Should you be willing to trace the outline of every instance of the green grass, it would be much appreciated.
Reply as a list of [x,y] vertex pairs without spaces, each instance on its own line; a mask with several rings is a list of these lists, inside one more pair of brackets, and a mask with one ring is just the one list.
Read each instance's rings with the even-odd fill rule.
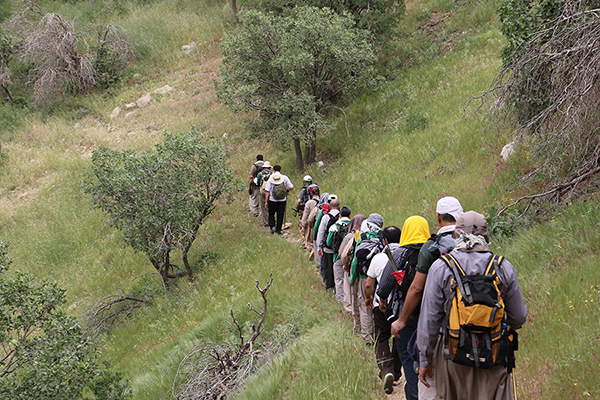
[[[335,130],[318,140],[319,159],[327,161],[324,170],[312,164],[306,172],[294,171],[294,156],[261,140],[247,141],[243,115],[234,115],[214,100],[213,81],[219,60],[216,43],[233,28],[220,2],[158,1],[115,2],[114,10],[104,14],[102,2],[44,2],[83,24],[104,18],[126,27],[138,45],[139,60],[120,87],[67,100],[73,107],[42,119],[28,110],[0,107],[0,138],[3,150],[0,162],[0,239],[11,242],[10,254],[17,268],[54,281],[67,290],[68,312],[77,316],[101,297],[122,291],[151,299],[153,304],[137,311],[132,318],[101,337],[104,356],[131,379],[136,399],[168,398],[177,365],[200,339],[237,341],[229,316],[231,309],[242,324],[255,317],[245,304],[262,305],[254,280],[264,285],[273,273],[264,339],[283,347],[277,357],[246,385],[239,398],[307,399],[349,399],[386,398],[377,379],[374,356],[351,331],[351,322],[330,294],[324,292],[319,273],[296,244],[270,235],[247,212],[247,195],[240,190],[233,204],[220,203],[201,230],[189,257],[192,264],[201,264],[208,253],[213,261],[202,265],[194,282],[182,278],[171,291],[165,291],[148,260],[125,246],[106,216],[92,206],[80,187],[92,150],[102,145],[115,149],[151,150],[166,130],[179,133],[194,125],[224,141],[234,173],[244,181],[255,155],[261,153],[298,183],[308,172],[324,191],[334,192],[357,213],[381,212],[386,225],[402,226],[404,219],[416,213],[427,218],[433,230],[435,205],[440,196],[455,195],[466,208],[482,212],[491,206],[500,206],[517,196],[513,185],[533,164],[523,148],[509,163],[499,160],[500,148],[511,139],[512,125],[491,123],[481,110],[463,110],[470,95],[485,89],[498,69],[504,39],[497,29],[494,1],[413,1],[408,6],[397,50],[398,66],[412,58],[411,68],[397,67],[394,80],[374,92],[353,100],[347,107],[349,138],[342,117],[334,113]],[[520,399],[600,398],[597,382],[599,371],[600,274],[596,270],[599,248],[600,200],[592,196],[587,202],[571,205],[549,223],[518,231],[517,236],[501,241],[494,238],[494,247],[516,265],[531,317],[522,331],[516,374]],[[154,96],[149,106],[111,120],[111,112],[167,83],[175,89],[166,95]],[[432,17],[447,16],[433,33],[420,30]],[[197,52],[185,57],[179,53],[180,46],[194,41],[199,45]],[[146,129],[153,121],[157,129]]]

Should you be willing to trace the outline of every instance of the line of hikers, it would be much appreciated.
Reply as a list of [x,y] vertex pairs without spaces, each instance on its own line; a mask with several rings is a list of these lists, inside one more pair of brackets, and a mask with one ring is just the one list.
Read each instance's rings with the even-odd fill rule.
[[[297,204],[303,212],[300,227],[304,242],[321,274],[326,290],[332,290],[344,309],[353,315],[355,332],[359,332],[368,346],[374,346],[381,380],[386,393],[392,393],[394,383],[405,373],[404,393],[407,400],[427,399],[462,400],[512,400],[515,388],[511,379],[517,347],[517,330],[526,322],[527,312],[514,266],[507,260],[492,253],[489,248],[489,236],[485,217],[473,211],[464,213],[461,203],[454,197],[443,197],[436,204],[436,218],[440,229],[432,236],[427,220],[419,215],[405,219],[402,229],[393,225],[385,227],[382,216],[377,213],[352,215],[351,207],[341,206],[336,194],[320,193],[320,188],[307,176]],[[394,336],[391,349],[389,340]]]

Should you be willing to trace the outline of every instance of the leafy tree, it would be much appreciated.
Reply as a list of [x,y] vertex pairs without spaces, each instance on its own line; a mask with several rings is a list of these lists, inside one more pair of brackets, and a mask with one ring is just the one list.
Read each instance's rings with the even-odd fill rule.
[[[117,372],[112,372],[106,363],[102,368],[98,362],[99,354],[94,343],[84,335],[76,320],[58,310],[65,302],[65,291],[52,283],[44,282],[37,286],[27,274],[17,271],[10,279],[5,276],[11,262],[6,253],[7,245],[0,241],[0,398],[16,400],[23,399],[40,399],[51,400],[76,399],[87,393],[92,393],[95,399],[130,399],[129,383]],[[103,396],[103,393],[110,393],[112,397]]]
[[[233,175],[227,164],[226,155],[220,142],[205,137],[193,129],[188,133],[176,135],[166,133],[164,142],[157,145],[155,153],[145,152],[137,154],[132,151],[116,151],[103,147],[94,151],[92,159],[92,172],[85,189],[91,196],[94,204],[109,214],[114,225],[122,232],[127,243],[147,256],[166,284],[170,278],[182,277],[187,273],[192,278],[193,272],[188,259],[188,253],[205,218],[212,213],[219,198],[232,192],[234,181]],[[172,262],[172,251],[180,251],[185,271],[174,271],[180,267]]]
[[359,28],[368,30],[373,34],[375,38],[383,40],[392,32],[397,25],[404,14],[405,10],[405,2],[394,0],[254,0],[250,2],[250,7],[267,12],[273,12],[279,15],[284,15],[287,10],[290,10],[297,6],[308,6],[320,8],[329,8],[338,14],[349,13],[353,16]]
[[[356,28],[352,17],[348,14],[338,15],[329,8],[299,7],[292,10],[288,16],[284,17],[252,10],[238,14],[244,28],[239,34],[228,38],[222,43],[222,50],[225,56],[221,68],[222,83],[217,83],[218,98],[230,106],[233,110],[258,111],[258,116],[249,123],[256,130],[262,129],[270,133],[272,138],[284,145],[293,142],[296,155],[296,167],[304,170],[304,165],[315,161],[316,151],[316,133],[319,126],[326,127],[325,112],[343,98],[352,96],[377,80],[373,64],[376,59],[367,31]],[[304,159],[302,152],[302,142],[305,146]]]

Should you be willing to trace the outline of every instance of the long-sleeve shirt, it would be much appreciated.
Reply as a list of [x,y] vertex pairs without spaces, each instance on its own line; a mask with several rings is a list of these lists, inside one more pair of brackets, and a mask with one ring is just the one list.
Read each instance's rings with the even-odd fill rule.
[[[420,367],[429,367],[433,358],[433,354],[439,331],[445,319],[445,313],[444,306],[451,296],[451,282],[453,275],[451,270],[443,260],[437,259],[432,265],[429,271],[424,290],[418,326],[417,343],[420,353]],[[504,258],[497,269],[497,273],[502,283],[501,293],[504,303],[507,322],[513,329],[519,329],[526,321],[528,312],[521,291],[514,266]],[[484,274],[490,258],[491,252],[466,252],[454,250],[450,254],[454,256],[467,275]]]
[[327,226],[331,217],[335,217],[340,211],[336,209],[332,209],[328,214],[323,215],[320,222],[317,235],[317,249],[323,251],[323,252],[333,254],[333,249],[323,246],[327,237],[328,231]]

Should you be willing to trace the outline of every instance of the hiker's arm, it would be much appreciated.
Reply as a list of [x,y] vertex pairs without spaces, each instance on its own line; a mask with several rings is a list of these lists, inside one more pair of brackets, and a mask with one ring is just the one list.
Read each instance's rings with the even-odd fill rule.
[[367,277],[365,284],[364,290],[365,292],[365,304],[367,308],[372,308],[373,304],[375,288],[376,281],[375,279],[371,277]]
[[428,275],[416,271],[415,277],[408,291],[406,299],[404,303],[400,317],[391,324],[391,331],[392,335],[399,337],[400,332],[406,325],[410,317],[421,301],[425,284]]
[[265,200],[265,207],[268,211],[268,203],[270,195],[270,192],[269,191],[265,191],[265,196],[264,194]]

